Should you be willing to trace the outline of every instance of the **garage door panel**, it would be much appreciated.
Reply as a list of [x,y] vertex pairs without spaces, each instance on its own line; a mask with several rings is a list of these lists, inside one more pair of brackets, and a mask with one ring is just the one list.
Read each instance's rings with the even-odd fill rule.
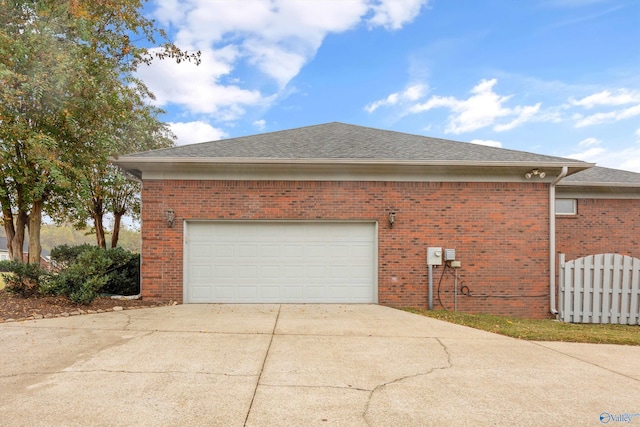
[[[213,299],[219,302],[233,302],[235,295],[235,287],[229,286],[220,285],[213,288],[214,292],[214,296]],[[209,302],[207,301],[193,301],[196,302]]]
[[350,302],[371,303],[377,300],[375,280],[375,223],[240,222],[199,222],[187,224],[185,279],[185,302],[289,302],[293,303],[316,302]]
[[281,247],[278,245],[262,245],[260,251],[262,257],[271,258],[275,258],[280,257]]
[[213,265],[214,272],[213,279],[233,279],[235,274],[235,269],[233,265]]
[[286,244],[282,246],[282,254],[284,257],[293,258],[302,258],[303,256],[303,246],[301,245],[286,245]]
[[283,280],[292,279],[297,279],[301,278],[305,276],[304,270],[304,266],[300,265],[284,265],[282,268],[282,273]]
[[304,294],[302,285],[298,284],[299,285],[286,285],[281,287],[282,293],[283,298],[284,296],[283,302],[296,301],[303,297]]
[[200,244],[196,243],[195,245],[194,243],[194,252],[199,255],[198,256],[207,258],[207,257],[211,256],[211,251],[212,249],[211,244],[205,243],[207,244]]
[[241,279],[255,279],[258,277],[257,270],[257,266],[253,265],[243,265],[236,269],[238,270],[237,277]]
[[239,257],[255,257],[258,253],[258,247],[255,245],[251,245],[241,244],[237,246],[237,252],[236,256]]
[[235,256],[234,245],[227,245],[221,244],[215,246],[214,249],[215,256],[220,258],[227,257],[233,257]]
[[260,269],[260,277],[263,279],[278,279],[280,276],[280,270],[279,266],[262,266]]
[[211,298],[211,287],[207,286],[194,286],[192,289],[194,298],[201,299],[206,299]]

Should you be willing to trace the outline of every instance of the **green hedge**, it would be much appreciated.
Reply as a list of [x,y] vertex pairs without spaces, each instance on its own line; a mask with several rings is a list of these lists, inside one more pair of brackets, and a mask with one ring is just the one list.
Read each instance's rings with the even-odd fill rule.
[[52,249],[52,258],[57,265],[67,265],[62,270],[51,278],[45,287],[44,292],[60,295],[67,295],[72,300],[79,303],[89,303],[100,294],[113,294],[134,295],[139,293],[140,289],[139,255],[132,253],[121,248],[105,249],[93,246],[84,245],[78,249],[66,247]]
[[101,294],[135,295],[140,292],[140,256],[121,248],[105,249],[89,245],[84,245],[73,247],[64,245],[53,249],[51,255],[54,265],[58,271],[54,273],[49,273],[43,270],[36,264],[28,264],[15,261],[0,261],[0,270],[12,273],[3,276],[8,290],[27,297],[37,294],[66,295],[74,302],[88,304]]

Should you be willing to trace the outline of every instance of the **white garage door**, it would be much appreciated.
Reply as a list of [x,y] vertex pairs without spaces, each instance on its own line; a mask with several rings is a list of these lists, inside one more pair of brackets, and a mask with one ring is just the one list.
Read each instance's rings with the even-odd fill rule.
[[189,222],[186,229],[185,250],[185,301],[191,303],[269,303],[377,303],[376,242],[375,223],[291,222]]

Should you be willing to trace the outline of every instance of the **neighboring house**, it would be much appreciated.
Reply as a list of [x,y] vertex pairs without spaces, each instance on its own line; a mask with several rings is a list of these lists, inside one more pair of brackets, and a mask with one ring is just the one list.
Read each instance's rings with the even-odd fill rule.
[[[0,261],[6,260],[10,259],[8,247],[7,242],[7,238],[4,236],[0,236]],[[41,250],[40,262],[41,268],[49,268],[50,260],[49,251],[45,250]],[[28,242],[25,240],[23,250],[23,259],[26,261],[28,258]]]
[[6,237],[4,237],[0,236],[0,261],[7,260],[9,260],[9,254]]
[[[614,171],[629,178],[625,185],[609,185],[576,178],[598,167],[582,161],[419,136],[338,123],[331,123],[283,131],[146,152],[119,157],[114,162],[142,181],[142,298],[189,303],[207,302],[236,303],[376,303],[397,307],[426,307],[429,300],[427,254],[429,246],[453,250],[462,267],[455,269],[447,262],[434,267],[432,299],[436,308],[442,306],[461,310],[539,318],[549,316],[557,251],[579,254],[580,236],[571,233],[571,226],[597,224],[595,205],[620,212],[625,222],[623,228],[635,234],[619,247],[638,256],[637,234],[640,209],[640,175]],[[578,199],[575,219],[553,215],[555,194],[564,199]],[[589,231],[607,251],[617,251],[618,241],[607,237],[616,221],[600,231]],[[557,229],[558,239],[549,231]]]

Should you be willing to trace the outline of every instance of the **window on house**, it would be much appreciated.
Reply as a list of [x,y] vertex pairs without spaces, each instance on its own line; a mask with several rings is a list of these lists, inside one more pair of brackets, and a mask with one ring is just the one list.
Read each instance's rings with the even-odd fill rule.
[[556,199],[555,207],[555,211],[556,215],[577,215],[577,199]]

